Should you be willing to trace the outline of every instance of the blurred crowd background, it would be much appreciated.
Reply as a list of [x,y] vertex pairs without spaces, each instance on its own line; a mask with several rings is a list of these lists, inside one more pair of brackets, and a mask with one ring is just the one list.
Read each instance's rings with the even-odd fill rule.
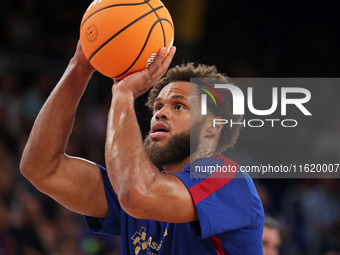
[[[91,1],[74,1],[0,0],[0,237],[0,255],[40,255],[44,254],[77,255],[108,255],[119,254],[119,238],[90,234],[82,216],[72,213],[36,190],[19,172],[20,158],[34,120],[47,97],[58,81],[74,52],[79,36],[79,27],[82,16]],[[165,4],[173,16],[176,31],[175,42],[178,50],[173,63],[178,64],[189,61],[216,65],[219,70],[234,78],[249,77],[338,77],[340,73],[340,21],[338,13],[340,2],[330,0],[302,1],[200,0],[165,0]],[[340,179],[309,179],[255,179],[257,188],[262,200],[266,213],[280,222],[282,241],[280,255],[331,255],[340,253]],[[227,156],[244,164],[259,163],[285,164],[296,163],[340,163],[340,128],[339,103],[340,87],[335,78],[332,83],[313,90],[312,99],[308,106],[313,112],[313,119],[303,119],[297,128],[286,130],[282,128],[268,129],[243,129],[236,148],[226,152]],[[91,80],[79,107],[73,132],[67,150],[68,154],[83,157],[104,165],[104,145],[107,113],[110,101],[112,80],[96,73]],[[148,132],[150,114],[144,106],[145,96],[136,101],[136,109],[143,136]]]

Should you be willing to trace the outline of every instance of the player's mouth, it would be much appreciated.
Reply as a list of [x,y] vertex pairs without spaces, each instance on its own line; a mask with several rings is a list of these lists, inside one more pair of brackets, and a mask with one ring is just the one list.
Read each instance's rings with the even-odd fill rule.
[[169,129],[168,125],[163,122],[157,122],[152,126],[150,134],[150,139],[157,139],[162,137],[166,135],[170,132],[170,127]]

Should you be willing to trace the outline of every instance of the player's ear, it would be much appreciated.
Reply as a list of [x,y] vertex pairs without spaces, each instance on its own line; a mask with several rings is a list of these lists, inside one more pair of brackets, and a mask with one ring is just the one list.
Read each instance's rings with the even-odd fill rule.
[[206,133],[207,136],[214,136],[220,134],[222,129],[224,125],[220,123],[222,122],[220,121],[213,121],[215,120],[222,119],[222,117],[220,116],[213,116],[211,120],[212,121],[209,121],[210,124]]

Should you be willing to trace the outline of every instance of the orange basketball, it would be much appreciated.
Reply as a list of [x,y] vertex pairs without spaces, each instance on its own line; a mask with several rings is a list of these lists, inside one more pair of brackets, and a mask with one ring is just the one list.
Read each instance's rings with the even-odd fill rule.
[[173,22],[169,13],[161,1],[157,0],[94,0],[88,8],[85,13],[82,20],[80,30],[80,41],[85,55],[95,69],[104,75],[114,79],[121,79],[131,73],[142,70],[149,67],[152,63],[161,47],[166,47],[168,52],[173,43],[174,37],[174,29]]

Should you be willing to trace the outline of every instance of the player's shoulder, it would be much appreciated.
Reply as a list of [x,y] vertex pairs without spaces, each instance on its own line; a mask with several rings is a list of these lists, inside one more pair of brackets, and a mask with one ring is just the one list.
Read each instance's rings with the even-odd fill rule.
[[245,172],[242,169],[238,163],[222,155],[214,155],[213,157],[201,158],[194,161],[187,165],[181,174],[182,175],[186,176],[186,179],[191,179],[190,183],[194,185],[204,182],[204,184],[216,187],[217,186],[224,189],[219,189],[219,192],[228,192],[232,189],[233,190],[238,190],[237,194],[249,197],[257,196],[257,194],[254,183],[250,176]]
[[215,155],[211,157],[200,158],[192,162],[184,168],[183,172],[189,173],[191,178],[229,178],[234,178],[239,171],[240,166],[234,161],[224,156],[220,155]]

